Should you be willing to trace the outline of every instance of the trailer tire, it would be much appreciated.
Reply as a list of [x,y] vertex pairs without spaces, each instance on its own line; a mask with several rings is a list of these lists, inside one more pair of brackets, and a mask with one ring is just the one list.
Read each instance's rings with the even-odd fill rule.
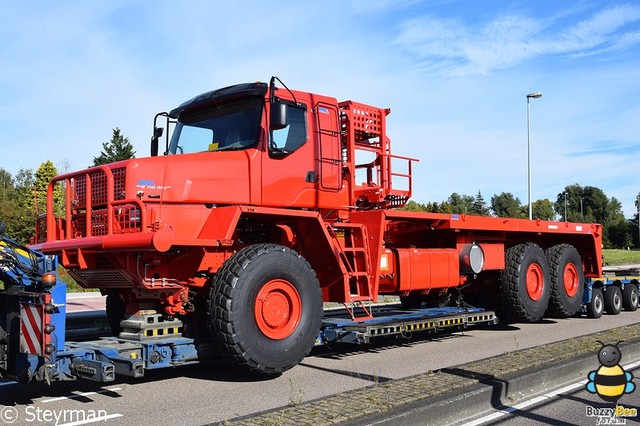
[[542,319],[548,307],[550,296],[550,276],[548,263],[543,250],[536,243],[524,243],[509,248],[506,253],[506,267],[502,274],[501,287],[503,306],[509,319],[530,322],[535,322]]
[[417,309],[422,308],[423,304],[423,300],[422,295],[416,293],[412,293],[404,297],[403,295],[399,297],[402,307],[406,309]]
[[106,295],[106,300],[105,304],[107,319],[110,328],[115,336],[118,336],[122,330],[119,323],[124,319],[126,306],[119,293],[115,291],[109,291]]
[[638,285],[631,283],[633,284],[626,284],[622,292],[622,300],[623,308],[627,311],[637,311],[639,302],[638,289]]
[[579,311],[582,303],[584,287],[584,276],[581,258],[577,250],[572,246],[568,244],[559,244],[548,249],[545,253],[550,267],[551,291],[548,313],[552,316],[563,318],[571,317]]
[[611,315],[617,315],[621,313],[622,307],[622,293],[619,287],[615,285],[610,285],[605,289],[604,296],[604,307],[606,312]]
[[587,305],[587,314],[590,318],[597,319],[602,317],[604,309],[604,298],[602,290],[599,288],[593,288],[592,291],[591,301]]
[[242,368],[252,372],[267,375],[277,375],[298,364],[311,350],[319,334],[323,313],[322,294],[315,272],[307,261],[296,252],[284,246],[273,244],[258,244],[243,248],[228,259],[217,274],[210,292],[208,311],[209,330],[222,349]]

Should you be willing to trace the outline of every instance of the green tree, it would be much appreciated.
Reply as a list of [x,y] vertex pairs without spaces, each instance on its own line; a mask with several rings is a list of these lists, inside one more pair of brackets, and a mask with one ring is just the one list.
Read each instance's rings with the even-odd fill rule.
[[485,216],[490,216],[491,213],[480,191],[476,195],[472,204],[472,208],[471,210],[472,214],[476,215]]
[[452,213],[451,206],[446,202],[439,203],[437,202],[429,202],[425,204],[416,202],[411,199],[402,209],[402,210],[418,212],[446,213],[448,214]]
[[7,232],[10,237],[13,226],[13,218],[15,211],[15,189],[12,175],[7,171],[0,167],[0,223],[7,225]]
[[[541,200],[537,200],[532,203],[532,219],[555,220],[556,214],[554,211],[553,205],[551,201],[547,199],[543,199]],[[526,206],[526,215],[523,217],[528,217],[528,206]]]
[[401,210],[417,212],[423,212],[427,211],[425,205],[412,200],[409,200]]
[[473,209],[473,205],[475,198],[471,196],[465,195],[460,195],[454,192],[450,196],[446,202],[451,206],[451,213],[462,214],[472,214]]
[[26,244],[33,235],[35,219],[34,211],[33,186],[33,173],[29,170],[21,169],[14,178],[7,170],[0,169],[0,223],[4,223],[7,227],[6,235],[11,238],[21,243]]
[[564,192],[559,194],[554,205],[556,212],[565,220],[576,222],[599,223],[603,225],[603,245],[607,248],[617,247],[622,248],[631,244],[631,235],[632,229],[627,226],[622,209],[622,205],[615,197],[609,198],[604,191],[599,188],[591,186],[582,187],[577,184],[566,186]]
[[110,141],[103,143],[103,149],[98,157],[94,157],[93,164],[95,166],[106,164],[118,161],[130,159],[135,157],[135,152],[132,145],[129,140],[121,134],[121,130],[118,128],[114,128],[112,138]]
[[[46,213],[46,201],[49,182],[58,174],[57,169],[49,159],[40,165],[35,174],[34,190],[35,192],[35,211],[37,215]],[[53,196],[54,206],[54,214],[58,217],[62,216],[63,208],[63,200],[64,194],[62,184],[60,183],[55,185]]]
[[624,248],[632,245],[632,230],[633,228],[631,222],[622,217],[618,217],[617,219],[607,224],[605,230],[607,238],[605,245],[606,246],[617,248]]
[[495,216],[507,218],[519,218],[528,217],[528,215],[522,215],[522,206],[520,200],[511,193],[502,192],[500,195],[494,195],[491,199],[491,208]]

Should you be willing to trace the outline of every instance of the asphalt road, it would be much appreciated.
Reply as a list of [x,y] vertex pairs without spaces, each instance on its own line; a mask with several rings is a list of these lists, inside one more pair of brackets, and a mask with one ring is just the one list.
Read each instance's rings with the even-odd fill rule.
[[599,320],[584,318],[545,321],[541,323],[490,327],[408,341],[390,340],[374,345],[360,346],[339,346],[333,349],[318,348],[298,366],[273,380],[258,380],[238,372],[221,360],[169,370],[149,371],[142,380],[127,379],[105,386],[85,381],[47,385],[20,385],[8,382],[0,384],[0,421],[12,420],[14,424],[31,424],[35,422],[60,425],[72,423],[77,424],[80,417],[107,416],[109,424],[120,425],[161,423],[170,425],[218,422],[275,408],[299,403],[350,390],[489,357],[513,351],[640,322],[640,311],[632,313],[625,312],[617,316],[605,316]]

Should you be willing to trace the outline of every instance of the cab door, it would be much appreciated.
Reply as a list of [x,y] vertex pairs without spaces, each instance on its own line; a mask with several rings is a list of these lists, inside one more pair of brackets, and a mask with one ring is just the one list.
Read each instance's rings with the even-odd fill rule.
[[340,134],[338,128],[338,117],[339,113],[337,105],[325,102],[319,102],[315,104],[314,113],[316,120],[317,133],[319,146],[319,189],[332,192],[339,191],[342,187],[342,156],[340,144]]
[[314,144],[309,130],[308,107],[298,99],[299,103],[280,101],[286,105],[286,126],[277,130],[270,130],[267,139],[267,152],[263,156],[262,179],[263,186],[262,197],[262,205],[277,207],[304,207],[311,208],[316,206],[316,190],[317,172],[315,162]]

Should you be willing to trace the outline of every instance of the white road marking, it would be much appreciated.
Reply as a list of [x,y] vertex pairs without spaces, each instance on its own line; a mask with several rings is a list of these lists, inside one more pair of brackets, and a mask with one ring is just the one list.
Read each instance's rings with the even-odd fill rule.
[[40,401],[40,402],[45,403],[55,402],[58,401],[70,399],[76,399],[92,395],[100,394],[122,390],[124,388],[110,388],[112,389],[107,389],[99,391],[92,392],[88,392],[67,396],[52,398]]
[[115,413],[117,414],[113,414],[105,416],[79,421],[67,423],[59,424],[56,426],[77,426],[81,425],[88,424],[100,421],[106,421],[110,419],[121,417],[123,417],[123,414],[119,414]]

